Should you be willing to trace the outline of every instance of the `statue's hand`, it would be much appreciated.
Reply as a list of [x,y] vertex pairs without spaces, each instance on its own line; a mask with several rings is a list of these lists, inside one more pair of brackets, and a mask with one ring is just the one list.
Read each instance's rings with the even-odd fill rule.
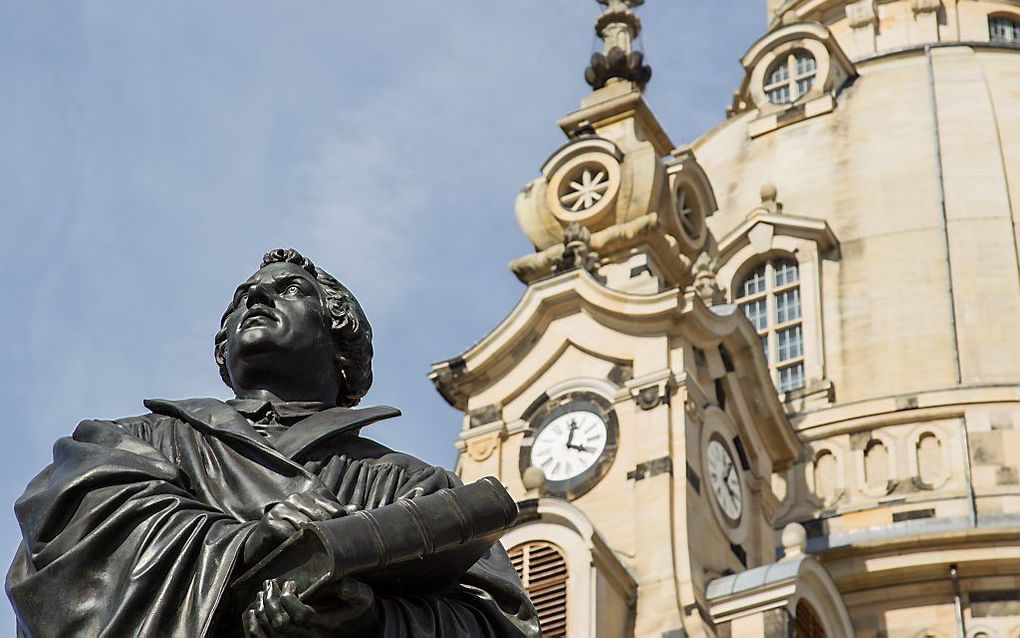
[[311,606],[298,599],[295,581],[286,581],[281,588],[274,578],[265,582],[255,601],[243,614],[244,635],[256,638],[266,638],[361,636],[374,634],[375,616],[371,613],[375,598],[370,586],[346,578],[339,583],[335,598],[316,601],[316,606]]
[[290,495],[283,501],[275,505],[265,513],[245,543],[244,552],[244,560],[249,566],[262,558],[299,529],[302,523],[327,520],[344,515],[347,511],[337,501],[314,493],[295,493]]

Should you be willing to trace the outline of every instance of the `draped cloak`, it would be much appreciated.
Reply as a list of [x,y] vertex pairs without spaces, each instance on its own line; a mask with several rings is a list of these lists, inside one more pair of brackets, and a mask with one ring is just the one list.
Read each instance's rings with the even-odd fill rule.
[[[111,421],[87,420],[54,445],[53,462],[32,481],[14,507],[24,538],[7,577],[6,589],[17,615],[19,636],[212,636],[241,634],[241,606],[231,599],[227,586],[241,573],[243,545],[266,510],[295,492],[317,492],[357,508],[372,508],[460,483],[455,475],[358,435],[361,427],[400,413],[384,405],[362,409],[332,408],[302,419],[268,441],[235,408],[213,398],[180,401],[146,400],[149,415]],[[382,636],[538,636],[537,616],[503,548],[497,543],[453,587],[423,595],[376,595],[375,606]]]

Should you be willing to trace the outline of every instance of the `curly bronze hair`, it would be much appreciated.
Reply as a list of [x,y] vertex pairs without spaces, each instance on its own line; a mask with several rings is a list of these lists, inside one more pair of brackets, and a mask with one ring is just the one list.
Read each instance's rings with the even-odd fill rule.
[[[335,278],[294,249],[275,249],[265,254],[260,268],[273,263],[288,263],[295,264],[314,276],[324,292],[326,309],[331,319],[331,335],[336,351],[335,364],[340,382],[337,395],[336,405],[348,407],[356,405],[369,389],[373,379],[371,363],[373,355],[372,330],[361,306],[353,294]],[[232,387],[226,365],[226,338],[225,323],[227,318],[237,307],[237,302],[231,302],[222,316],[219,331],[215,334],[214,345],[215,359],[219,367],[220,376],[227,385]]]

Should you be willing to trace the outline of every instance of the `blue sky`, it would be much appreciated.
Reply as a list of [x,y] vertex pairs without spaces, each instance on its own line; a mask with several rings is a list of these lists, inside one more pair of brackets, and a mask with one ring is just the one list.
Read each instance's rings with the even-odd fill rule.
[[[0,447],[0,555],[12,556],[19,537],[11,506],[25,485],[49,460],[51,444],[85,418],[142,414],[145,397],[229,396],[212,360],[212,336],[233,288],[256,268],[264,251],[294,246],[348,284],[363,303],[376,331],[376,384],[365,401],[402,407],[405,417],[370,429],[369,436],[451,468],[461,415],[445,404],[425,377],[431,362],[458,354],[496,326],[524,291],[505,264],[531,249],[513,218],[513,197],[563,139],[555,123],[589,91],[581,76],[593,44],[594,0],[481,0],[333,2],[83,0],[76,2],[6,2],[0,5],[0,247],[8,257],[2,321],[0,388],[6,444]],[[765,29],[765,0],[653,0],[641,8],[644,48],[655,73],[646,96],[675,143],[687,142],[718,123],[742,74],[737,58]],[[13,616],[6,604],[0,610],[0,635],[13,634]]]

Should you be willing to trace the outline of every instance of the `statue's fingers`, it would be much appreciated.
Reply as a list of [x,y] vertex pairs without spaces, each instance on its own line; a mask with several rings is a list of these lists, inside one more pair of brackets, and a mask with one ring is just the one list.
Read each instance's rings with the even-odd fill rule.
[[309,626],[311,623],[315,614],[315,610],[301,601],[298,596],[296,584],[294,581],[286,581],[283,587],[280,601],[283,607],[290,616],[298,625]]
[[259,591],[254,605],[254,613],[259,625],[264,632],[272,625],[267,615],[263,591]]
[[286,626],[290,623],[291,618],[281,604],[281,597],[282,593],[276,579],[270,579],[265,582],[264,597],[266,612],[270,622],[274,628],[281,628]]
[[343,515],[345,512],[344,506],[340,504],[338,500],[329,496],[317,493],[308,493],[309,496],[315,503],[329,514],[329,518],[334,518]]
[[245,636],[253,638],[269,638],[267,633],[263,629],[260,624],[254,609],[247,609],[243,615],[243,625]]
[[280,522],[284,525],[277,524],[274,528],[274,532],[281,527],[284,531],[284,537],[288,537],[294,532],[298,530],[302,524],[311,520],[304,514],[287,503],[282,503],[271,510],[271,514],[274,521]]
[[309,495],[299,494],[288,497],[287,504],[298,512],[308,520],[313,521],[327,520],[333,517],[327,509],[315,499]]
[[337,595],[343,601],[352,608],[367,608],[373,603],[374,595],[372,588],[365,584],[352,579],[343,579],[340,584]]
[[387,467],[387,472],[379,490],[374,507],[380,507],[395,502],[398,496],[397,494],[400,484],[403,479],[403,473],[395,466]]

